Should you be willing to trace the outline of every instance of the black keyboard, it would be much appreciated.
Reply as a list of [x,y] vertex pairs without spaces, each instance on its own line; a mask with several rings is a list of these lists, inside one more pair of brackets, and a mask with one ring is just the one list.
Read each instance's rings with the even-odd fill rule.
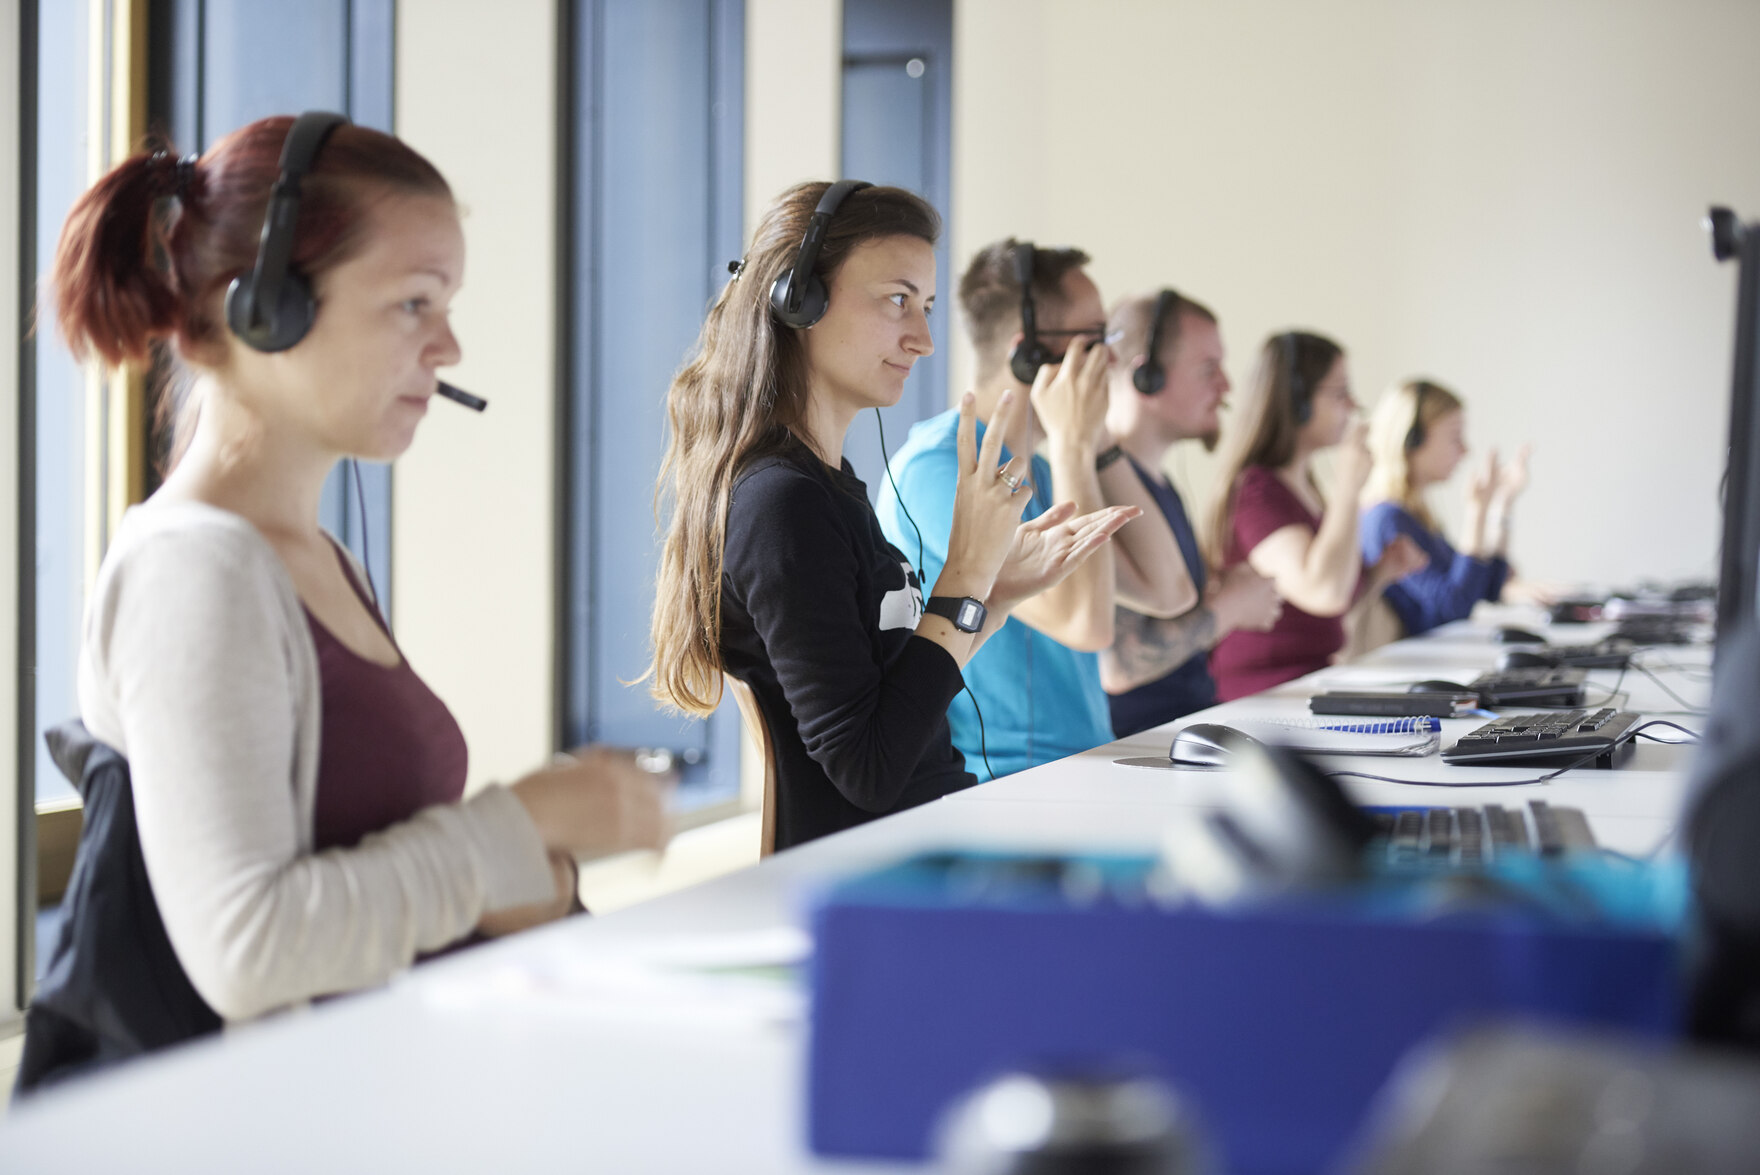
[[1691,622],[1670,617],[1639,616],[1622,619],[1612,636],[1639,645],[1685,645],[1693,642],[1693,630]]
[[1635,713],[1605,708],[1593,711],[1582,709],[1559,713],[1536,713],[1504,716],[1464,735],[1441,753],[1444,761],[1452,764],[1496,762],[1501,765],[1559,765],[1600,751],[1593,765],[1611,768],[1615,751],[1628,740],[1629,731],[1640,719]]
[[1527,812],[1498,806],[1410,809],[1376,808],[1368,810],[1378,826],[1368,850],[1372,858],[1394,866],[1474,867],[1514,854],[1557,856],[1572,852],[1594,850],[1597,846],[1587,820],[1580,809],[1554,806],[1542,801],[1530,801]]
[[1608,669],[1627,669],[1633,649],[1631,642],[1616,639],[1610,639],[1596,644],[1585,645],[1523,646],[1520,651],[1525,656],[1544,658],[1551,668]]
[[1493,708],[1515,704],[1567,707],[1582,706],[1585,701],[1583,689],[1586,675],[1584,670],[1577,668],[1528,668],[1504,670],[1485,674],[1468,684],[1467,688],[1478,694],[1482,706]]

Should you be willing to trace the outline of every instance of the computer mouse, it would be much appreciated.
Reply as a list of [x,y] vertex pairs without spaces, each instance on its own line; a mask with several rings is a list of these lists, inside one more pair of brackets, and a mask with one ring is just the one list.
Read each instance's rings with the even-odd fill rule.
[[1258,740],[1236,729],[1217,723],[1196,723],[1177,732],[1170,747],[1169,758],[1180,765],[1218,766],[1226,763],[1230,755],[1241,748],[1258,745]]
[[1503,653],[1500,659],[1499,667],[1503,670],[1534,668],[1551,668],[1554,664],[1553,659],[1544,653],[1513,649]]
[[1435,679],[1414,682],[1406,691],[1413,694],[1426,693],[1440,693],[1473,694],[1475,691],[1457,682]]
[[1530,630],[1514,627],[1506,626],[1496,629],[1495,640],[1499,643],[1509,644],[1518,643],[1547,644],[1547,638]]

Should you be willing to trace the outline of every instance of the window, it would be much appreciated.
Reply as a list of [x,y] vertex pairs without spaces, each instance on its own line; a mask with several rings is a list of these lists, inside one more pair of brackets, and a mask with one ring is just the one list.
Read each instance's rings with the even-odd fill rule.
[[653,491],[665,444],[665,398],[673,373],[696,339],[706,308],[728,277],[725,263],[742,252],[744,3],[740,0],[580,0],[569,8],[571,138],[568,163],[569,267],[567,272],[568,388],[564,440],[566,555],[562,592],[566,649],[563,700],[565,745],[595,741],[673,750],[683,770],[677,803],[684,809],[715,808],[738,797],[739,718],[731,697],[709,721],[685,721],[658,711],[639,679],[649,662],[648,625],[657,560]]

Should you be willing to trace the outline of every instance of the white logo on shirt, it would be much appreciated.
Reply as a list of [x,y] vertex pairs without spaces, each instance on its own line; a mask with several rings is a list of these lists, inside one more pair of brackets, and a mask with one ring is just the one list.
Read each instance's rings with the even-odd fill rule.
[[887,631],[901,628],[915,630],[922,617],[922,596],[911,575],[911,566],[907,563],[901,563],[906,578],[904,587],[886,593],[882,599],[879,618],[880,631]]

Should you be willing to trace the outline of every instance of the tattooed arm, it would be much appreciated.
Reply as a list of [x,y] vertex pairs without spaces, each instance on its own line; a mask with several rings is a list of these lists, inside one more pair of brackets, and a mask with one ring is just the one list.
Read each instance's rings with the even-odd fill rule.
[[1203,605],[1172,619],[1153,618],[1120,606],[1116,608],[1114,644],[1100,655],[1102,685],[1109,694],[1120,694],[1165,676],[1196,654],[1206,651],[1236,628],[1264,632],[1275,625],[1282,608],[1273,583],[1242,563],[1224,573],[1210,588]]
[[1197,654],[1208,650],[1220,637],[1216,616],[1210,605],[1204,604],[1178,617],[1167,619],[1149,617],[1121,606],[1116,608],[1114,644],[1100,654],[1101,683],[1109,694],[1120,694],[1164,676]]

